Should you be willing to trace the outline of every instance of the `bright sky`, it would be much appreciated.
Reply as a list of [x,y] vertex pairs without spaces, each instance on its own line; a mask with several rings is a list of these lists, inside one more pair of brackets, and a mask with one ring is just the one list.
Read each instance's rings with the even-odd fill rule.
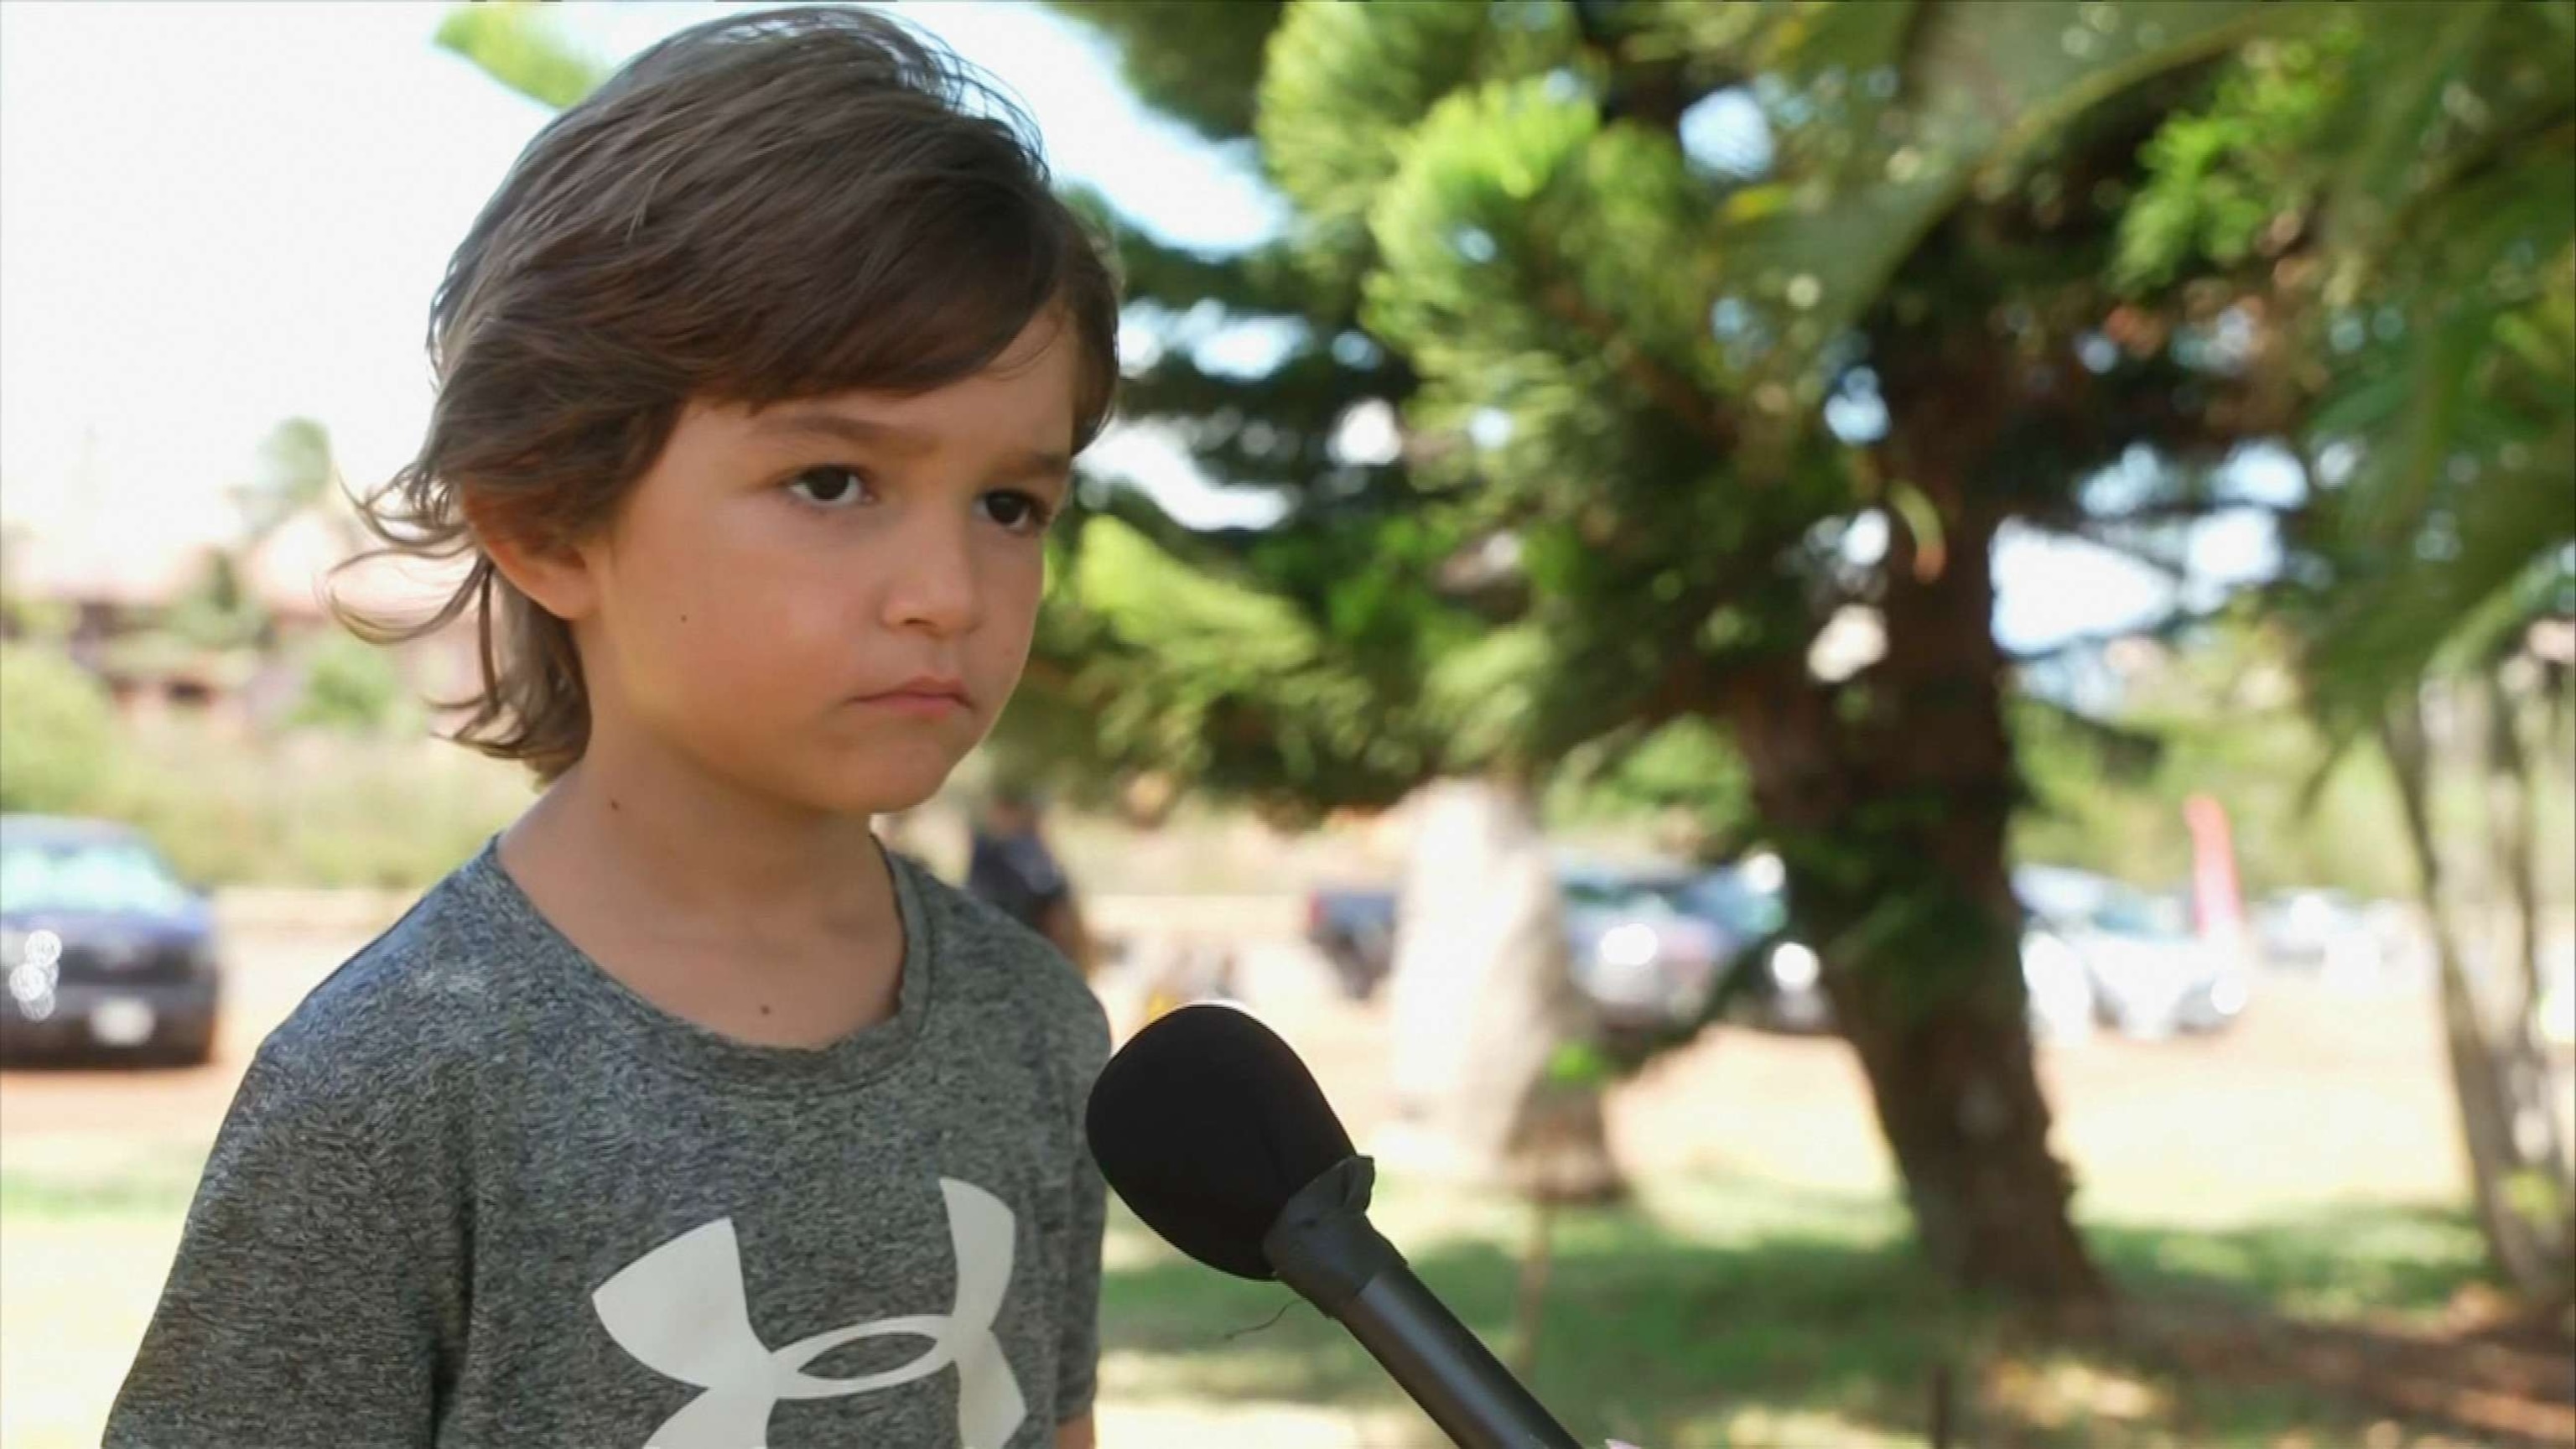
[[[449,254],[546,112],[431,44],[443,3],[126,4],[13,0],[0,6],[0,514],[52,535],[112,535],[137,549],[226,534],[232,521],[221,489],[247,475],[259,440],[281,419],[304,414],[327,425],[346,474],[361,485],[390,475],[415,449],[431,398],[422,337],[429,299]],[[1200,246],[1241,246],[1276,226],[1278,208],[1258,181],[1131,99],[1099,41],[1042,11],[981,0],[893,6],[998,77],[1035,116],[1058,171],[1102,187],[1127,214],[1168,239]],[[2154,614],[2169,592],[2159,577],[2092,549],[2026,541],[2005,548],[1998,624],[2008,643],[2025,648],[2068,627],[2093,631]],[[1183,518],[1257,517],[1265,504],[1226,496],[1150,440],[1110,438],[1101,461],[1140,479]],[[564,5],[563,22],[613,62],[671,31],[742,4]],[[2215,535],[2207,564],[2222,574],[2270,567],[2263,539]]]

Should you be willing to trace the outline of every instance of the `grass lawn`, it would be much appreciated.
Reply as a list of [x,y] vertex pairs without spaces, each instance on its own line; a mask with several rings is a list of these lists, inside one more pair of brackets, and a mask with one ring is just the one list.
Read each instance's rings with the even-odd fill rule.
[[[2373,1204],[2223,1232],[2097,1222],[2089,1240],[2140,1310],[2137,1321],[2044,1343],[1986,1306],[1956,1300],[1911,1258],[1898,1209],[1877,1200],[1693,1176],[1651,1184],[1635,1206],[1562,1218],[1533,1387],[1580,1435],[1625,1437],[1653,1449],[1925,1445],[1937,1376],[1950,1377],[1952,1443],[1985,1446],[2418,1446],[2489,1443],[2485,1429],[2395,1409],[2368,1390],[2296,1370],[2222,1378],[2193,1363],[2189,1340],[2254,1334],[2285,1316],[2397,1334],[2427,1324],[2483,1270],[2479,1238],[2464,1217]],[[1123,1216],[1113,1227],[1105,1291],[1106,1391],[1114,1401],[1274,1399],[1349,1411],[1347,1437],[1302,1442],[1405,1446],[1436,1444],[1342,1331],[1301,1305],[1263,1327],[1291,1296],[1274,1286],[1234,1281],[1176,1258]],[[1448,1203],[1428,1185],[1393,1182],[1376,1215],[1430,1285],[1500,1352],[1512,1346],[1512,1298],[1528,1224],[1518,1209]]]
[[[2262,1008],[2223,1040],[2097,1045],[2044,1060],[2089,1244],[2125,1294],[2117,1319],[2043,1339],[1989,1307],[1956,1299],[1914,1261],[1859,1074],[1840,1044],[1727,1032],[1621,1090],[1612,1123],[1640,1189],[1630,1206],[1560,1219],[1534,1378],[1539,1395],[1590,1440],[1619,1435],[1649,1449],[1858,1449],[1929,1443],[1936,1383],[1946,1384],[1952,1444],[1980,1449],[2427,1449],[2447,1445],[2576,1445],[2576,1365],[2567,1336],[2482,1328],[2483,1251],[2459,1201],[2456,1127],[2431,1016],[2412,1000],[2353,1001],[2273,983]],[[231,1051],[217,1067],[167,1074],[10,1072],[0,1097],[0,1447],[92,1446],[157,1295],[204,1151],[250,1043],[356,942],[243,939]],[[1113,1216],[1104,1289],[1104,1449],[1430,1449],[1426,1426],[1344,1334],[1275,1286],[1233,1280],[1178,1258],[1122,1212]],[[1530,1225],[1525,1211],[1391,1174],[1375,1215],[1428,1281],[1500,1352],[1514,1349],[1513,1297]],[[1326,1002],[1284,1025],[1361,1141],[1385,1114],[1386,1024]]]
[[97,1445],[105,1414],[149,1316],[177,1243],[182,1219],[202,1161],[203,1149],[159,1144],[69,1151],[39,1150],[13,1141],[0,1165],[0,1444],[10,1449],[57,1449]]
[[[2442,1364],[2403,1348],[2408,1329],[2431,1326],[2482,1270],[2478,1236],[2460,1215],[2373,1203],[2225,1230],[2095,1221],[2089,1239],[2142,1313],[2139,1321],[2044,1343],[1988,1308],[1954,1299],[1910,1258],[1898,1209],[1875,1198],[1688,1173],[1652,1179],[1632,1206],[1561,1218],[1534,1387],[1580,1434],[1627,1437],[1651,1449],[1926,1445],[1937,1376],[1949,1377],[1954,1444],[1984,1446],[2296,1446],[2323,1449],[2531,1442],[2458,1414],[2440,1393],[2412,1412],[2370,1374],[2337,1376],[2265,1358],[2264,1325],[2338,1324],[2362,1363],[2441,1382]],[[1345,1334],[1275,1286],[1236,1281],[1178,1258],[1120,1210],[1107,1249],[1103,1423],[1112,1449],[1217,1444],[1233,1449],[1431,1446],[1438,1443]],[[82,1152],[13,1150],[0,1175],[0,1440],[15,1449],[91,1444],[158,1287],[199,1162],[184,1146],[140,1144]],[[1397,1178],[1382,1187],[1377,1216],[1433,1287],[1500,1351],[1512,1347],[1512,1296],[1529,1224],[1521,1210]],[[2396,1341],[2398,1359],[2369,1358]]]

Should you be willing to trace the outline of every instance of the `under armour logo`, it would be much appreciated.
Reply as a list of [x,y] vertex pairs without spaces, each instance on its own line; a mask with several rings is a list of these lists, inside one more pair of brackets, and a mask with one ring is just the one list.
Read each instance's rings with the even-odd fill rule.
[[[664,1244],[615,1275],[593,1294],[594,1307],[611,1336],[630,1356],[662,1375],[705,1390],[651,1435],[640,1449],[765,1449],[769,1414],[778,1401],[843,1397],[891,1388],[957,1366],[961,1449],[999,1449],[1026,1418],[1027,1404],[992,1329],[1012,1275],[1015,1219],[1006,1204],[972,1184],[941,1178],[959,1282],[953,1313],[892,1318],[834,1328],[773,1351],[763,1344],[750,1323],[736,1235],[730,1218],[711,1221]],[[865,1339],[899,1336],[928,1339],[931,1346],[909,1363],[883,1372],[842,1379],[811,1377],[802,1367],[833,1349]]]

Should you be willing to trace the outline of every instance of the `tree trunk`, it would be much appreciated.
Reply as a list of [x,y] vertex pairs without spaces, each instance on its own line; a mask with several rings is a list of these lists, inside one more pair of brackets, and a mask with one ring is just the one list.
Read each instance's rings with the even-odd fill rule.
[[1870,1081],[1883,1128],[1900,1165],[1918,1235],[1932,1262],[1955,1282],[2041,1303],[2082,1303],[2102,1298],[2105,1289],[2070,1221],[2073,1176],[2048,1147],[2049,1111],[2036,1080],[2027,1028],[2020,1016],[1958,1003],[1930,1010],[1910,1009],[1846,975],[1832,994]]
[[2562,1306],[2575,1294],[2576,1245],[2570,1242],[2565,1151],[2559,1140],[2547,1059],[2534,1037],[2525,971],[2472,971],[2475,955],[2460,934],[2430,813],[2431,750],[2420,696],[2391,705],[2382,724],[2379,740],[2396,780],[2439,968],[2442,1018],[2478,1219],[2497,1268],[2518,1293],[2542,1306]]
[[2073,1178],[2049,1147],[2050,1115],[2036,1076],[2019,955],[2019,919],[2006,868],[2006,829],[2017,782],[2001,709],[2002,661],[1992,639],[1991,526],[1957,508],[1936,553],[1919,540],[1899,538],[1888,560],[1884,659],[1845,683],[1825,687],[1793,668],[1731,699],[1730,717],[1753,774],[1756,798],[1789,869],[1794,915],[1820,949],[1827,993],[1864,1069],[1925,1253],[1950,1280],[2047,1306],[2078,1307],[2103,1300],[2107,1291],[2068,1216]]
[[1527,784],[1501,778],[1436,783],[1418,795],[1411,861],[1400,903],[1390,994],[1399,1139],[1446,1171],[1546,1201],[1597,1200],[1617,1195],[1624,1185],[1609,1152],[1597,1086],[1555,1079],[1550,1069],[1561,1046],[1588,1038],[1593,1024],[1572,982],[1553,866]]
[[2487,713],[2487,755],[2484,766],[2492,854],[2513,906],[2509,950],[2526,1004],[2537,1001],[2543,989],[2540,955],[2541,920],[2537,813],[2533,807],[2534,781],[2521,736],[2521,705],[2499,667],[2485,680],[2484,702]]

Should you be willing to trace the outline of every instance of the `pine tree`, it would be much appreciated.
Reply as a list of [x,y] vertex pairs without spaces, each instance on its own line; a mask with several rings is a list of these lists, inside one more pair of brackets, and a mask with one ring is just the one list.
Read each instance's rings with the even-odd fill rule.
[[[1525,783],[1585,751],[1696,723],[1722,734],[1747,764],[1760,829],[1788,862],[1796,919],[1825,956],[1825,985],[1867,1075],[1926,1250],[1953,1278],[2059,1303],[2098,1296],[2033,1068],[2003,839],[2022,792],[2006,718],[2011,665],[1992,637],[1992,545],[2007,522],[2098,540],[2177,567],[2175,525],[2226,501],[2226,459],[2247,442],[2307,439],[2312,405],[2355,380],[2317,340],[2376,285],[2348,260],[2391,225],[2378,202],[2459,178],[2566,123],[2565,6],[2336,10],[2213,3],[1506,3],[1488,6],[1299,4],[1166,28],[1146,6],[1063,5],[1116,41],[1132,84],[1221,143],[1249,147],[1295,211],[1279,241],[1239,257],[1180,256],[1129,238],[1136,297],[1174,311],[1293,319],[1305,339],[1268,379],[1209,378],[1172,352],[1136,376],[1131,411],[1180,428],[1213,478],[1280,490],[1288,515],[1266,535],[1194,539],[1159,523],[1119,535],[1097,569],[1087,529],[1069,550],[1062,683],[1125,717],[1095,740],[1114,757],[1128,738],[1212,788],[1331,804],[1461,775]],[[1167,649],[1160,568],[1224,587],[1255,638],[1294,639],[1293,669],[1238,669],[1215,694],[1193,693],[1203,660],[1237,656],[1213,626]],[[1327,448],[1335,422],[1374,398],[1401,410],[1402,467],[1356,477]],[[2352,58],[2346,105],[2263,91],[2267,72]],[[1875,626],[1858,656],[1829,664],[1815,648],[1829,625],[1857,616]],[[2122,497],[2091,484],[2120,459],[2152,463]],[[2286,148],[2249,143],[2245,129],[2304,123]],[[2406,350],[2415,376],[2447,377],[2440,353]],[[2402,452],[2402,438],[2364,428],[2372,458]]]

